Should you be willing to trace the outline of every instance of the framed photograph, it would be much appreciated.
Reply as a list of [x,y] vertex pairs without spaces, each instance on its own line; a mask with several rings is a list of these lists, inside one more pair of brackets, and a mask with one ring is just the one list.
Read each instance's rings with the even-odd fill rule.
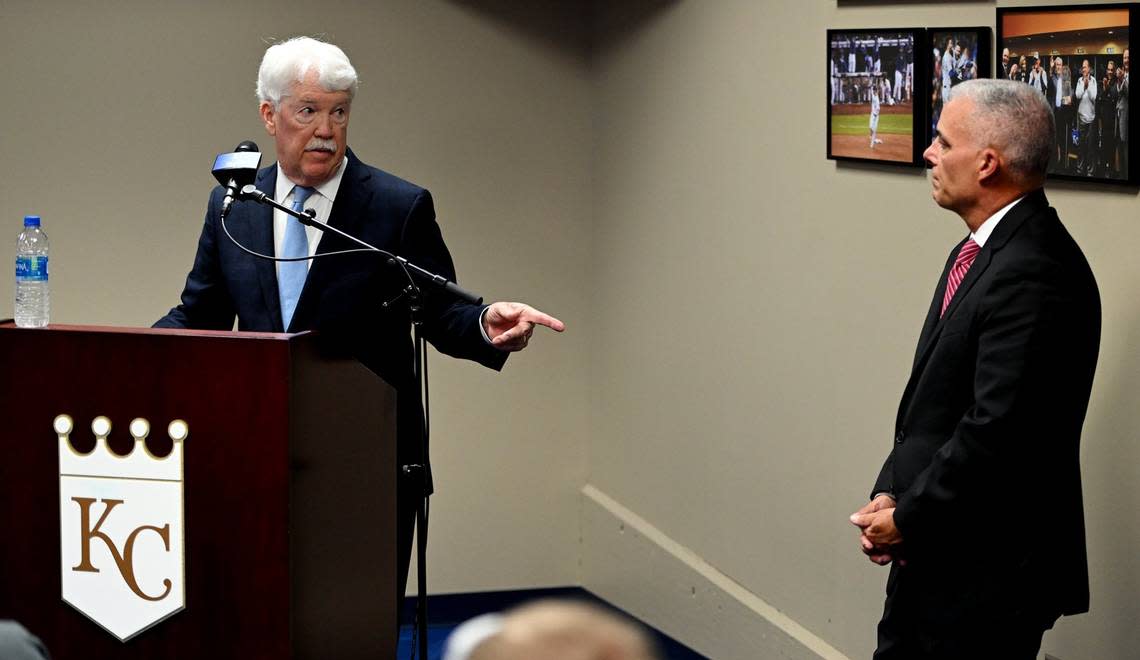
[[827,154],[828,159],[863,161],[910,166],[920,166],[925,137],[926,58],[915,58],[918,53],[923,52],[925,32],[922,28],[888,28],[884,29],[827,30],[827,84],[826,93],[828,111]]
[[927,109],[924,136],[926,146],[931,143],[944,104],[950,100],[955,86],[970,79],[991,77],[990,59],[992,32],[988,26],[980,27],[944,28],[929,28],[927,33],[929,38],[929,48],[926,52],[930,62],[930,92],[925,99]]
[[1130,28],[1137,17],[1137,4],[1118,4],[997,8],[997,51],[1000,55],[994,75],[1026,82],[1040,89],[1053,109],[1055,125],[1053,158],[1049,170],[1051,177],[1070,180],[1095,181],[1136,185],[1140,180],[1129,165],[1135,152],[1131,139],[1131,127],[1135,118],[1129,102]]

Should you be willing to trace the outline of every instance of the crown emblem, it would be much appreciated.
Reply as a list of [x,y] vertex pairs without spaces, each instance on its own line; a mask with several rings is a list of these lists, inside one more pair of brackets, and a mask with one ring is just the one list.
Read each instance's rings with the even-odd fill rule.
[[54,418],[53,427],[58,437],[60,473],[67,476],[84,476],[171,481],[183,481],[183,444],[189,433],[188,424],[182,420],[174,420],[167,426],[167,434],[173,442],[171,452],[165,457],[156,456],[147,448],[146,440],[151,430],[149,422],[143,418],[136,418],[130,422],[129,431],[134,440],[134,445],[126,455],[116,454],[109,446],[107,440],[112,428],[111,420],[104,416],[95,417],[90,428],[96,439],[96,445],[90,452],[82,453],[71,444],[70,436],[74,429],[73,419],[64,413]]

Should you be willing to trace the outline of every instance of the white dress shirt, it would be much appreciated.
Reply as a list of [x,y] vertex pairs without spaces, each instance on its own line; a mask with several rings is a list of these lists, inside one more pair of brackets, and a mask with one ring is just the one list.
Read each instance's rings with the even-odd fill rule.
[[1083,77],[1078,80],[1075,95],[1079,99],[1078,112],[1081,122],[1085,124],[1091,124],[1095,119],[1095,104],[1098,90],[1095,78],[1090,76],[1087,87]]
[[984,245],[1002,218],[1007,214],[1010,209],[1023,199],[1026,195],[1022,195],[996,212],[980,225],[976,232],[971,233],[971,237],[979,247],[984,247]]
[[[312,208],[316,213],[316,222],[327,224],[347,163],[347,156],[342,162],[333,177],[315,188],[315,192],[309,196],[304,205],[306,209]],[[293,202],[293,190],[297,185],[287,177],[278,162],[276,186],[273,199],[290,208]],[[280,256],[284,240],[286,223],[291,217],[283,211],[273,209],[273,226],[275,255]],[[308,244],[308,256],[315,254],[323,232],[317,228],[305,226],[305,231]],[[305,262],[311,267],[312,261]],[[281,262],[277,262],[278,269]]]

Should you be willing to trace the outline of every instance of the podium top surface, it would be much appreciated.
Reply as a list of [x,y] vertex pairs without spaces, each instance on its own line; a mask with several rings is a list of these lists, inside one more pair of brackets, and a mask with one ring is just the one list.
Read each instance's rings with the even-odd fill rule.
[[29,332],[54,332],[100,334],[177,336],[198,337],[208,337],[222,339],[252,339],[288,341],[296,337],[312,334],[308,331],[297,333],[285,333],[203,330],[133,327],[51,324],[44,328],[18,328],[12,319],[0,320],[0,332],[10,331]]

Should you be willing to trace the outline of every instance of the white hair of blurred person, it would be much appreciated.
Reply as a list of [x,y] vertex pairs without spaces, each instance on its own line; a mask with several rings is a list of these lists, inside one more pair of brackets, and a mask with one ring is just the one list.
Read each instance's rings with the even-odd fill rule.
[[444,660],[655,660],[660,658],[649,635],[638,625],[600,607],[580,602],[543,600],[517,608],[502,615],[494,614],[476,618],[460,626],[449,639],[443,656]]
[[259,102],[268,102],[274,110],[278,110],[282,99],[288,95],[293,85],[302,82],[314,71],[318,84],[327,91],[347,91],[351,102],[359,85],[356,72],[343,50],[332,44],[302,35],[272,46],[266,50],[259,69],[256,94]]

